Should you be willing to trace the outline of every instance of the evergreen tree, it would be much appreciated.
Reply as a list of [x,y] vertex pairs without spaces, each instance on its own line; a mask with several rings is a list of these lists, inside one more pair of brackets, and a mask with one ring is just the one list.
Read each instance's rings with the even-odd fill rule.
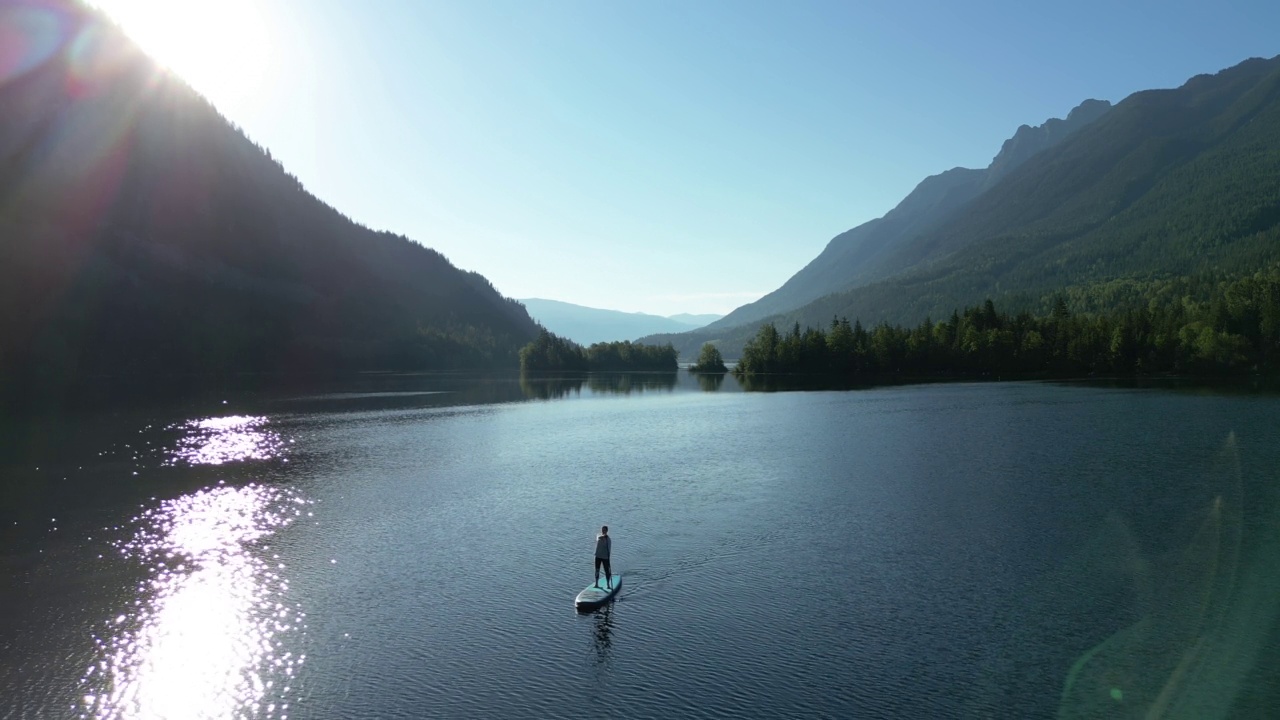
[[713,343],[705,343],[701,349],[697,362],[688,369],[692,372],[707,373],[722,373],[728,371],[720,352]]

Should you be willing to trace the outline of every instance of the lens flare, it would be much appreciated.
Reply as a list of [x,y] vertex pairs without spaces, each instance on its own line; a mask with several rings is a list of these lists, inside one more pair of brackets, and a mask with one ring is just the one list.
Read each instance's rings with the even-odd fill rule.
[[138,46],[157,62],[182,79],[223,111],[236,115],[255,106],[271,91],[273,69],[278,66],[277,52],[288,39],[272,29],[279,27],[270,15],[270,5],[252,0],[222,0],[215,2],[200,0],[92,0],[92,4],[108,14]]
[[20,77],[49,60],[67,40],[71,25],[66,16],[52,8],[32,2],[17,2],[0,7],[0,85]]

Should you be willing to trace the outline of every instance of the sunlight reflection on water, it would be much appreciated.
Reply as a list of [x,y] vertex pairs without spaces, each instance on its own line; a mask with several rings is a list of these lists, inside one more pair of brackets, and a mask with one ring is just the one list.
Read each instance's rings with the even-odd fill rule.
[[118,544],[121,553],[149,568],[150,577],[139,584],[139,600],[95,634],[100,656],[83,677],[82,717],[109,718],[287,717],[291,681],[305,657],[286,651],[286,640],[305,631],[305,615],[296,603],[288,603],[288,582],[282,573],[283,567],[264,542],[303,513],[306,502],[284,490],[252,484],[243,487],[215,486],[169,500],[133,519],[139,528],[132,538]]
[[165,464],[174,465],[183,462],[194,465],[218,465],[235,461],[272,459],[281,455],[287,442],[277,433],[266,428],[268,418],[257,416],[228,416],[187,421],[174,427],[185,432]]

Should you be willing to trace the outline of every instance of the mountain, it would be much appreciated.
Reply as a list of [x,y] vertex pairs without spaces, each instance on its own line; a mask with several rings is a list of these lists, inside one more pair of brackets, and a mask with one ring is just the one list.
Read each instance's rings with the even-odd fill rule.
[[20,5],[47,42],[16,49],[0,67],[0,319],[0,375],[13,386],[60,385],[98,376],[214,376],[245,372],[289,374],[387,368],[517,367],[517,349],[537,335],[537,325],[517,302],[503,297],[479,274],[459,270],[437,252],[402,237],[360,226],[308,193],[299,182],[194,91],[150,60],[102,15],[71,0]]
[[1074,312],[1140,306],[1160,283],[1175,278],[1192,278],[1206,287],[1280,263],[1280,57],[1249,60],[1215,74],[1193,77],[1177,89],[1136,92],[1054,146],[1031,156],[939,224],[885,248],[883,265],[908,268],[900,274],[817,299],[803,307],[727,328],[729,317],[702,331],[679,336],[643,338],[645,342],[671,342],[682,352],[693,352],[705,341],[718,341],[725,357],[733,357],[762,322],[825,326],[835,317],[912,325],[993,298],[1005,311],[1045,311],[1056,297],[1068,299]]
[[1004,142],[999,152],[989,165],[985,174],[982,190],[989,189],[1022,164],[1035,155],[1058,144],[1077,131],[1101,118],[1113,106],[1108,101],[1088,99],[1071,110],[1065,119],[1051,118],[1041,125],[1034,127],[1023,125],[1016,130],[1014,136]]
[[903,243],[946,221],[967,206],[977,197],[1035,155],[1060,143],[1071,135],[1102,117],[1112,106],[1108,101],[1086,100],[1070,112],[1066,119],[1051,119],[1037,127],[1021,126],[985,169],[955,168],[927,178],[886,215],[858,226],[833,238],[822,253],[788,280],[782,287],[754,302],[738,308],[714,324],[718,328],[729,328],[800,307],[825,295],[843,291],[889,277],[910,269],[912,264],[893,252]]
[[669,319],[694,328],[699,328],[716,321],[723,317],[723,315],[717,314],[697,314],[681,313],[666,317]]
[[631,313],[587,307],[553,300],[532,298],[521,300],[531,316],[552,332],[583,345],[589,345],[593,343],[635,339],[641,336],[656,333],[679,333],[699,328],[721,317],[717,315],[691,315],[687,314],[665,317],[641,313]]

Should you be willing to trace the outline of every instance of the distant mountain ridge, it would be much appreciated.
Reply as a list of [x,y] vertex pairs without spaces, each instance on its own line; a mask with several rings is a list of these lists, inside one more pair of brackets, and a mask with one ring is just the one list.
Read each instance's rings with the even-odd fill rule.
[[0,379],[13,387],[58,386],[104,376],[215,376],[236,373],[298,374],[339,370],[516,367],[518,348],[538,335],[538,327],[519,304],[502,296],[480,274],[458,270],[439,253],[404,238],[362,227],[321,202],[194,91],[155,64],[98,12],[71,0],[49,0],[22,7],[56,42],[27,46],[19,64],[7,64],[0,85]]
[[947,220],[1030,158],[1060,142],[1104,115],[1112,107],[1108,101],[1086,100],[1069,112],[1066,119],[1051,119],[1036,127],[1023,125],[1008,139],[986,169],[955,168],[925,179],[895,207],[882,217],[865,223],[833,238],[820,254],[779,288],[756,301],[736,309],[712,325],[717,328],[727,328],[798,308],[823,296],[881,280],[911,269],[914,261],[907,261],[893,251],[904,242]]
[[553,333],[583,345],[595,343],[637,339],[642,336],[657,333],[682,332],[700,328],[722,316],[716,315],[696,315],[684,314],[666,317],[642,313],[632,313],[594,308],[553,300],[531,298],[520,300],[531,316]]
[[682,353],[695,352],[702,342],[715,341],[730,359],[762,324],[827,326],[835,316],[872,324],[884,321],[912,325],[993,298],[1005,311],[1045,311],[1056,298],[1068,300],[1074,312],[1139,306],[1153,283],[1174,278],[1192,279],[1190,286],[1206,286],[1280,264],[1280,57],[1250,59],[1212,75],[1196,75],[1177,89],[1137,91],[1052,147],[1034,154],[939,223],[911,236],[898,235],[884,256],[886,263],[909,270],[731,327],[732,314],[707,329],[682,335],[645,337],[644,342],[672,342]]
[[702,327],[716,321],[724,316],[721,314],[699,314],[679,313],[674,315],[666,316],[669,319],[677,322],[695,327]]

